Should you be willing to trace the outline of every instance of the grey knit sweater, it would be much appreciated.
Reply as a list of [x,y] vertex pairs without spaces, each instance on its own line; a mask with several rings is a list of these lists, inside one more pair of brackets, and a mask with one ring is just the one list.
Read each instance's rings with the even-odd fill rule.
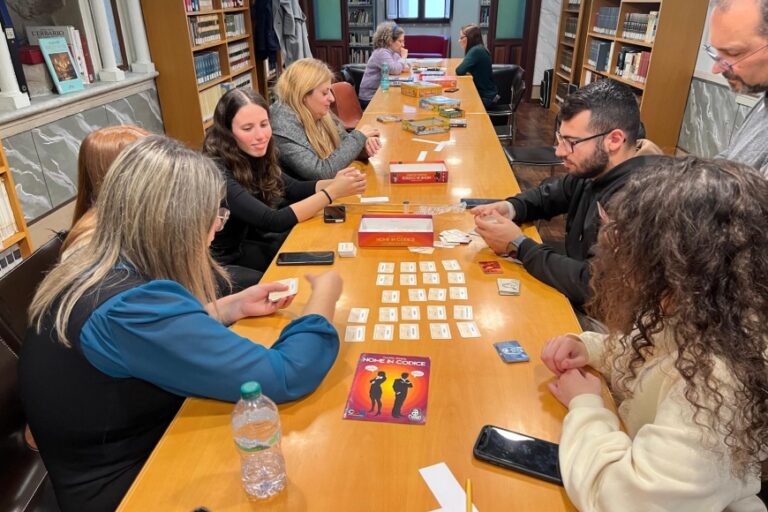
[[310,143],[296,112],[287,105],[278,101],[270,107],[270,120],[279,155],[280,163],[284,171],[297,178],[305,180],[333,179],[338,171],[348,166],[365,149],[366,137],[362,132],[355,130],[348,134],[337,120],[337,124],[341,141],[335,151],[325,159],[320,158]]

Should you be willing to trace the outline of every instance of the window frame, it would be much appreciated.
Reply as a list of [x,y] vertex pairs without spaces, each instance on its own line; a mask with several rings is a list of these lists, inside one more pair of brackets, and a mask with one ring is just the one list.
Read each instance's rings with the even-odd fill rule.
[[[429,24],[450,25],[453,15],[454,0],[441,0],[444,2],[448,2],[448,11],[446,16],[441,18],[425,18],[426,4],[427,0],[418,0],[418,16],[414,18],[405,18],[397,16],[393,17],[389,17],[389,1],[385,2],[385,19],[388,21],[393,21],[399,24]],[[399,14],[399,6],[400,0],[393,0],[397,2],[397,14]]]

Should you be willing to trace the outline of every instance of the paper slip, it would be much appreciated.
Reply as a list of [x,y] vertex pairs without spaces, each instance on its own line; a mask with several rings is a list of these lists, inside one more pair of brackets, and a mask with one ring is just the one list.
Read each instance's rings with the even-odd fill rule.
[[340,257],[355,257],[357,254],[357,248],[354,243],[348,242],[340,242],[338,245],[338,249],[337,251]]
[[423,284],[440,284],[440,275],[437,273],[432,272],[422,273],[422,280]]
[[455,320],[473,320],[473,307],[470,305],[454,305],[453,312],[453,316]]
[[390,324],[375,324],[374,329],[373,340],[380,341],[392,341],[394,336],[394,325]]
[[389,197],[385,196],[382,196],[378,197],[361,197],[360,199],[360,203],[366,204],[375,203],[385,203],[389,202]]
[[407,321],[420,320],[420,310],[419,306],[401,306],[401,317],[403,321]]
[[468,292],[466,287],[449,287],[449,296],[451,300],[468,300]]
[[417,279],[416,274],[400,274],[399,281],[401,286],[413,286],[417,285]]
[[398,322],[398,313],[396,307],[379,307],[379,322]]
[[448,272],[447,277],[448,283],[453,284],[463,284],[466,282],[464,272]]
[[498,290],[500,295],[520,295],[520,281],[516,279],[504,278],[497,278],[497,284]]
[[390,262],[380,262],[378,265],[378,273],[394,273],[395,265],[394,263]]
[[[443,512],[465,512],[466,508],[466,495],[465,490],[459,483],[446,464],[442,462],[437,464],[419,469],[420,473],[433,495],[440,505]],[[479,512],[473,504],[472,508],[473,512]]]
[[443,268],[447,271],[457,271],[461,270],[460,264],[459,264],[458,260],[452,259],[450,260],[442,260],[442,264]]
[[436,152],[440,152],[445,147],[446,143],[444,142],[440,142],[436,147],[434,151]]
[[399,338],[402,340],[418,340],[420,336],[419,335],[419,324],[399,324]]
[[436,264],[434,261],[423,261],[419,262],[419,270],[422,272],[435,272],[437,271]]
[[417,161],[425,161],[427,156],[428,151],[421,151],[418,156],[417,159]]
[[417,271],[417,267],[416,262],[401,262],[400,265],[400,272],[403,273],[414,273]]
[[386,304],[387,303],[396,304],[400,302],[400,294],[399,290],[383,290],[382,293],[381,302]]
[[440,144],[440,142],[425,139],[417,138],[412,138],[413,141],[427,143],[436,145],[436,146]]
[[441,240],[448,242],[467,244],[471,242],[471,238],[470,235],[464,232],[457,229],[453,229],[449,230],[441,231],[440,236]]
[[434,253],[434,247],[408,247],[408,250],[413,253],[430,254]]
[[447,290],[443,288],[429,288],[428,293],[428,301],[445,301],[447,296]]
[[347,326],[345,333],[345,342],[364,342],[365,338],[365,334],[366,326]]
[[447,315],[445,306],[439,305],[427,305],[427,320],[447,320]]
[[445,323],[430,323],[430,335],[432,339],[451,339],[451,334],[449,324]]
[[349,323],[366,323],[369,315],[369,308],[351,308],[349,313],[348,320]]
[[285,279],[276,281],[278,283],[284,284],[288,286],[288,290],[282,291],[273,291],[268,294],[268,300],[272,302],[276,302],[282,298],[294,295],[298,292],[298,278],[289,278]]
[[394,274],[377,274],[376,285],[378,286],[392,286],[394,283]]
[[414,302],[427,302],[427,295],[425,290],[420,288],[416,289],[417,288],[413,288],[408,290],[409,301]]
[[438,240],[434,242],[434,247],[443,248],[452,248],[456,247],[461,244],[455,243],[453,243],[445,242],[441,240]]
[[475,338],[481,336],[479,329],[474,321],[470,321],[466,322],[457,322],[457,326],[459,330],[461,337],[466,338]]

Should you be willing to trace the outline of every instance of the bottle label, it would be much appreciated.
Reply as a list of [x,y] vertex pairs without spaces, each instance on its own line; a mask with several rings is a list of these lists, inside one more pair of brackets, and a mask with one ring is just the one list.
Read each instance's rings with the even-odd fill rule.
[[264,443],[257,441],[243,439],[240,443],[235,439],[235,443],[241,451],[253,453],[269,449],[280,441],[280,431],[277,431]]

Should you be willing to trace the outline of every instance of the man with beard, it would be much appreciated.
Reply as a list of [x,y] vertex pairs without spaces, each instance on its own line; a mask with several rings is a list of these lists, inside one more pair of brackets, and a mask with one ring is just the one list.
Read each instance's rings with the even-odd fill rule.
[[722,73],[734,92],[749,94],[763,94],[732,138],[729,146],[716,156],[733,160],[752,166],[768,179],[768,103],[768,97],[765,93],[768,89],[768,0],[719,0],[711,15],[710,32],[711,46],[706,47],[708,55],[714,60],[713,73]]
[[[589,279],[590,275],[589,260],[592,256],[600,223],[599,211],[624,184],[632,173],[653,160],[661,151],[647,140],[638,146],[637,136],[640,124],[639,108],[632,90],[627,86],[611,80],[602,80],[574,92],[565,99],[559,114],[560,126],[557,132],[557,156],[563,159],[567,174],[561,177],[547,179],[538,187],[502,201],[474,208],[476,230],[496,254],[516,255],[530,274],[561,292],[579,309],[590,297]],[[518,224],[541,219],[548,219],[567,213],[565,243],[566,255],[559,254],[552,248],[526,237]]]

